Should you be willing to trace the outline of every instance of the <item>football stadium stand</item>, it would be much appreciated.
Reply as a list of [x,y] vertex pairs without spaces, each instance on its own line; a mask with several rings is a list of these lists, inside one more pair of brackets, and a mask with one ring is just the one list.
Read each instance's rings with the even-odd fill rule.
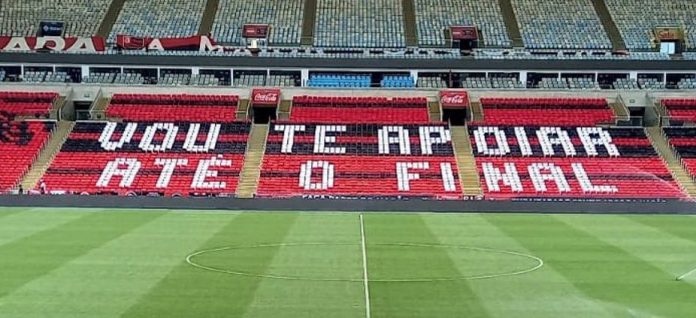
[[337,0],[317,0],[317,17],[315,31],[314,45],[320,47],[382,47],[386,48],[405,47],[405,39],[403,23],[403,11],[400,0],[355,0],[351,1]]
[[483,41],[486,47],[511,47],[511,41],[508,36],[498,0],[481,0],[477,1],[455,0],[415,0],[419,46],[435,46],[440,47],[445,46],[445,39],[444,30],[452,26],[477,26],[483,34]]
[[141,37],[187,37],[197,34],[200,24],[205,4],[205,0],[170,0],[150,1],[126,0],[123,8],[114,25],[111,33],[109,37],[109,42],[114,43],[116,40],[116,36],[120,34]]
[[665,127],[664,132],[669,141],[669,143],[673,150],[681,160],[682,164],[689,174],[692,179],[696,180],[696,128],[690,127]]
[[288,197],[310,195],[319,195],[357,197],[398,197],[459,198],[461,193],[449,126],[429,123],[426,98],[394,98],[362,97],[358,98],[306,96],[298,96],[293,101],[292,115],[289,122],[278,122],[271,124],[257,195],[264,197]]
[[35,36],[39,30],[39,23],[43,21],[59,21],[64,23],[64,29],[63,36],[91,36],[96,34],[99,26],[105,15],[111,0],[74,0],[64,1],[42,0],[23,0],[21,1],[3,1],[0,7],[0,34],[7,36]]
[[696,123],[696,98],[667,98],[661,100],[661,106],[666,110],[667,114],[670,118],[670,123],[673,125],[686,122],[692,123]]
[[268,24],[271,28],[269,43],[273,45],[299,45],[301,32],[304,7],[304,0],[277,0],[255,1],[233,0],[220,0],[216,17],[214,22],[212,34],[219,43],[239,45],[243,44],[242,37],[242,28],[244,24]]
[[688,0],[651,1],[649,0],[606,0],[607,6],[629,49],[646,50],[654,48],[650,34],[657,27],[683,27],[688,38],[687,45],[691,48],[696,47],[696,2]]
[[41,92],[36,93],[32,92],[0,92],[0,113],[3,113],[6,118],[12,119],[16,116],[23,116],[39,118],[44,118],[48,116],[54,102],[58,96],[58,94]]
[[370,75],[364,74],[351,75],[349,74],[312,74],[307,84],[310,87],[323,87],[325,88],[330,87],[363,88],[367,88],[371,86],[371,79]]
[[3,163],[3,167],[0,171],[0,192],[4,192],[16,187],[25,173],[29,170],[31,165],[39,154],[41,150],[50,137],[55,125],[55,121],[13,121],[5,119],[0,124],[0,159]]
[[[505,99],[483,100],[485,121],[468,126],[486,198],[491,199],[536,198],[544,197],[563,198],[620,198],[643,199],[656,198],[677,199],[686,197],[663,160],[658,155],[647,136],[644,128],[608,128],[596,126],[609,120],[607,102],[597,99],[557,99],[538,100],[531,104],[523,99]],[[490,112],[494,106],[510,115],[518,113],[518,121],[504,120]],[[568,113],[560,119],[545,103],[564,107]],[[514,110],[519,103],[523,108]],[[538,109],[545,109],[537,113]]]
[[512,0],[513,5],[521,30],[525,47],[531,49],[611,49],[612,45],[601,24],[590,0]]
[[146,95],[122,94],[114,96],[106,114],[110,116],[119,116],[124,122],[78,122],[44,177],[45,182],[53,189],[74,193],[107,194],[125,195],[131,193],[143,194],[154,193],[186,196],[234,194],[244,157],[250,124],[233,121],[238,96],[188,95]]

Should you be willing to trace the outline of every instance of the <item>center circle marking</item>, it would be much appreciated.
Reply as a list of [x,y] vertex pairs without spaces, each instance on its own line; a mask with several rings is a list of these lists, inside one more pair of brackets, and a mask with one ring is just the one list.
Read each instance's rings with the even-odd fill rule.
[[[522,269],[511,271],[478,275],[446,277],[420,278],[378,279],[369,278],[369,282],[427,282],[489,279],[527,274],[535,271],[544,266],[544,261],[540,258],[533,255],[512,251],[482,247],[459,245],[437,244],[405,243],[380,243],[376,244],[368,244],[368,248],[371,246],[380,247],[444,248],[470,251],[503,255],[516,257],[533,261],[535,265]],[[226,246],[202,250],[189,254],[186,258],[186,262],[193,267],[203,270],[220,273],[241,276],[284,280],[307,281],[342,282],[363,282],[362,278],[350,279],[352,278],[328,278],[306,277],[284,275],[255,273],[241,270],[217,268],[196,262],[195,258],[203,255],[226,251],[265,248],[292,247],[305,246],[309,247],[314,246],[361,246],[357,243],[281,243],[277,244],[242,245],[232,246]]]

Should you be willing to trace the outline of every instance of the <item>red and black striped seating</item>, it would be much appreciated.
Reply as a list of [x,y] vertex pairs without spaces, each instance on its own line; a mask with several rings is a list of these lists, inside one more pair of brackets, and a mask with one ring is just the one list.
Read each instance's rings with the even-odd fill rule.
[[696,128],[692,127],[665,127],[664,132],[667,137],[672,148],[681,160],[682,164],[688,171],[692,178],[696,178]]
[[686,197],[664,163],[652,146],[643,128],[609,128],[574,126],[470,126],[469,131],[485,197],[489,199],[513,199],[554,198],[587,199],[681,199]]
[[55,126],[55,122],[51,121],[0,121],[0,162],[2,162],[2,167],[0,170],[0,193],[5,192],[17,186],[21,179],[31,166],[50,137]]
[[239,101],[238,96],[230,95],[199,95],[177,94],[172,95],[152,94],[114,94],[107,109],[106,116],[132,121],[178,121],[205,122],[214,119],[218,122],[231,122],[235,120],[235,114]]

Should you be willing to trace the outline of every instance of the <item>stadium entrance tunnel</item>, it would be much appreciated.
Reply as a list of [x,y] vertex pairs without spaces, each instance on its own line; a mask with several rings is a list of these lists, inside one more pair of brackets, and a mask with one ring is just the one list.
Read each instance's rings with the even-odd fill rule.
[[[543,260],[535,256],[512,251],[470,246],[408,243],[367,244],[369,283],[426,282],[491,279],[528,274],[541,268],[544,264]],[[285,243],[242,246],[227,246],[198,251],[189,255],[186,259],[187,263],[198,269],[224,274],[251,277],[285,280],[312,281],[334,281],[363,282],[362,257],[360,243]],[[269,266],[261,260],[269,258],[279,259],[276,254],[281,255],[282,265],[274,264]],[[444,254],[452,261],[439,263],[430,261]]]

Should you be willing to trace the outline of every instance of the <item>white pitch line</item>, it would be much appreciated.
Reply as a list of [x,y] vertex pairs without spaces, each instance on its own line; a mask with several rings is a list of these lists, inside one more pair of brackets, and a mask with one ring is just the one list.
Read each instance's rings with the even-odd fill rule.
[[366,318],[370,318],[371,316],[369,288],[368,269],[367,264],[366,241],[364,226],[363,214],[360,214],[359,218],[360,218],[361,247],[362,249],[363,271],[364,292],[365,296],[366,314]]
[[694,273],[696,273],[696,268],[694,268],[694,269],[678,277],[677,280],[680,281],[688,276],[689,276]]

